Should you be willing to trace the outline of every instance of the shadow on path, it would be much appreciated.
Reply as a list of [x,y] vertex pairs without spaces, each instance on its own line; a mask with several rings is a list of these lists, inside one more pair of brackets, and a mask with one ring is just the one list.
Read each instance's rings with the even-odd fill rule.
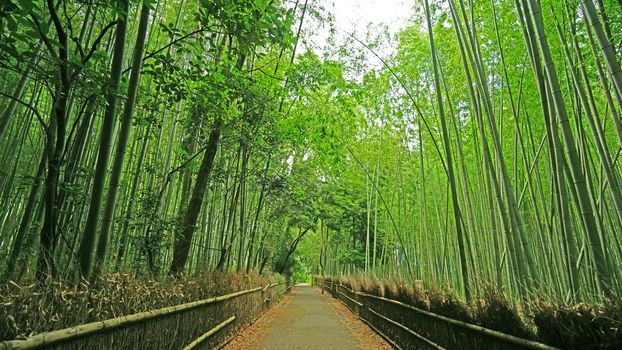
[[277,305],[275,312],[263,317],[255,324],[245,331],[225,349],[229,350],[248,349],[282,350],[295,349],[323,349],[348,350],[371,349],[391,349],[391,347],[352,314],[341,304],[327,294],[322,295],[319,290],[309,286],[297,285],[283,305]]
[[260,344],[259,349],[336,349],[351,350],[360,349],[359,342],[348,331],[331,304],[331,298],[321,295],[319,291],[314,288],[306,286],[297,286],[292,300],[284,309],[279,312],[278,317],[272,325],[271,330]]

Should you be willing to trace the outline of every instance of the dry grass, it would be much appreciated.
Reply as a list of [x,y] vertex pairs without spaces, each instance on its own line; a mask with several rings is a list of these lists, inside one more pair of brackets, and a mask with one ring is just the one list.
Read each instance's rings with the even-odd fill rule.
[[370,278],[368,279],[362,279],[362,292],[373,295],[380,296],[384,296],[384,284],[380,282],[377,278]]
[[533,307],[534,321],[538,330],[538,336],[543,342],[566,349],[622,349],[622,302],[618,301],[610,301],[603,305],[597,306],[592,306],[584,304],[568,305],[559,303],[553,304],[543,301],[537,301]]
[[44,285],[22,285],[12,282],[0,287],[0,340],[20,339],[42,332],[65,328],[86,323],[194,301],[275,282],[275,277],[260,276],[255,273],[248,274],[214,272],[193,278],[183,277],[159,281],[139,279],[128,273],[118,273],[105,275],[92,285],[84,282],[76,285],[71,285],[61,281],[50,282]]
[[482,294],[469,304],[465,303],[452,290],[442,290],[432,285],[426,292],[408,282],[389,280],[379,280],[374,277],[366,277],[359,275],[354,278],[340,277],[340,283],[368,294],[380,296],[395,300],[441,315],[466,322],[478,324],[484,327],[526,339],[535,340],[554,346],[567,349],[622,349],[622,301],[618,300],[599,305],[578,304],[568,305],[563,303],[539,300],[530,305],[530,316],[526,317],[521,311],[502,291],[492,286],[485,287]]
[[458,320],[465,322],[474,323],[474,316],[472,311],[466,303],[458,298],[454,291],[443,291],[434,287],[433,287],[426,293],[428,297],[431,312]]
[[526,339],[536,339],[535,335],[519,311],[515,308],[502,291],[489,286],[484,289],[483,297],[474,301],[474,310],[477,323],[484,327]]

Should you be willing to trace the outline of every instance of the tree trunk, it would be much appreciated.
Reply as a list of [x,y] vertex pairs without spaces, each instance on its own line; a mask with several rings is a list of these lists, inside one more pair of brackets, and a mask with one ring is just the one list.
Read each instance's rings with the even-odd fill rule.
[[208,146],[205,152],[192,194],[188,207],[187,212],[182,221],[180,229],[176,232],[174,244],[173,257],[169,275],[177,275],[183,272],[188,255],[199,213],[201,209],[206,188],[213,166],[214,161],[223,124],[223,119],[217,118],[212,127],[208,141]]
[[454,175],[452,158],[449,137],[444,114],[437,60],[436,53],[436,49],[432,32],[432,25],[430,16],[430,12],[428,0],[424,1],[428,31],[433,64],[435,88],[436,95],[440,116],[444,148],[445,148],[445,154],[447,175],[451,192],[453,211],[455,222],[458,241],[459,255],[459,259],[462,275],[463,288],[467,301],[471,299],[470,292],[469,281],[464,241],[461,214]]
[[103,199],[103,194],[105,187],[106,178],[112,145],[114,138],[114,131],[116,124],[116,113],[118,89],[122,73],[122,69],[129,8],[128,0],[119,0],[120,14],[118,20],[115,37],[115,44],[111,70],[111,80],[107,90],[107,105],[101,130],[101,137],[97,160],[89,209],[79,251],[80,261],[80,271],[83,277],[90,277],[92,267],[93,253],[97,238],[97,231]]
[[129,81],[128,94],[124,107],[114,162],[112,169],[102,224],[97,247],[94,272],[90,279],[95,279],[99,273],[105,260],[110,230],[114,216],[116,200],[123,164],[130,132],[138,85],[140,77],[140,73],[145,42],[149,22],[150,10],[148,3],[143,3],[141,9],[140,17],[136,42],[133,55],[132,68]]

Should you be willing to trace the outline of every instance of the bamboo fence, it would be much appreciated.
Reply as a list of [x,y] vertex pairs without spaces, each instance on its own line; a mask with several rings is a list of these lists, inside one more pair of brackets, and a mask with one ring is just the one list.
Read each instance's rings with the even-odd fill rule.
[[[169,349],[181,349],[187,344],[184,349],[211,348],[218,344],[226,334],[212,342],[205,341],[229,325],[234,324],[228,335],[255,319],[285,292],[289,290],[289,286],[282,287],[286,282],[281,282],[193,302],[133,314],[38,334],[23,340],[0,341],[0,350],[44,349],[108,349],[113,347],[124,349],[148,349],[152,348]],[[228,315],[223,321],[223,315]]]
[[314,277],[314,284],[324,290],[329,292],[348,307],[358,317],[397,349],[499,349],[526,349],[555,350],[559,349],[535,341],[514,336],[473,324],[436,314],[399,301],[355,291],[343,285],[322,278]]

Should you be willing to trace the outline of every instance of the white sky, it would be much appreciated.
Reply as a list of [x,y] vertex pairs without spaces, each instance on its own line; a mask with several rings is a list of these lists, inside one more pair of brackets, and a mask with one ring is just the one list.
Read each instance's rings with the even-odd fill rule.
[[[310,0],[322,5],[326,11],[333,14],[337,28],[337,42],[342,42],[348,36],[339,29],[352,33],[356,33],[357,38],[365,42],[365,35],[368,25],[376,26],[387,25],[391,36],[407,25],[407,19],[411,16],[416,0]],[[330,52],[334,47],[326,47],[329,34],[328,26],[318,23],[312,23],[306,21],[303,28],[306,37],[313,43],[314,49],[318,54],[325,50]],[[389,42],[387,47],[377,49],[380,55],[385,57],[392,53],[393,46]],[[369,55],[371,65],[376,65],[375,59],[371,59],[371,53]]]
[[383,23],[387,24],[392,34],[405,26],[406,20],[410,15],[414,4],[414,0],[324,0],[326,4],[326,9],[331,11],[334,14],[337,25],[346,30],[357,29],[360,33],[368,23],[377,24]]

